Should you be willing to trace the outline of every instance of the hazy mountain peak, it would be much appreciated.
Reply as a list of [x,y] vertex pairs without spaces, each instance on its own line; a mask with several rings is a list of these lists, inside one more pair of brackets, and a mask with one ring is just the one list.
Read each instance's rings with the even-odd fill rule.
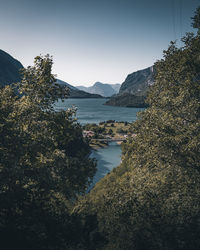
[[[23,67],[23,66],[20,62],[15,59],[10,55],[4,51],[2,50],[0,50],[0,85],[5,85],[17,82],[21,80],[20,77],[20,69],[24,68]],[[82,91],[71,85],[59,79],[56,79],[57,83],[61,85],[61,86],[65,86],[69,88],[70,90],[70,98],[101,98],[101,96],[100,95],[92,94]]]
[[96,94],[90,93],[84,90],[81,90],[73,86],[66,82],[59,79],[57,79],[57,83],[62,86],[70,88],[69,89],[69,95],[70,93],[69,97],[72,98],[101,98],[102,96]]
[[119,84],[113,84],[103,83],[96,81],[98,82],[95,82],[92,86],[88,87],[82,86],[77,86],[78,89],[86,91],[93,94],[97,94],[101,95],[105,97],[109,97],[118,93],[119,89],[121,85]]

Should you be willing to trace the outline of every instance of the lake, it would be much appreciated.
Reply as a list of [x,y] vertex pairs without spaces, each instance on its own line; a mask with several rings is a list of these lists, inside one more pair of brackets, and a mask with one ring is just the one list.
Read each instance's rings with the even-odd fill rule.
[[76,116],[78,120],[81,124],[92,123],[98,123],[102,121],[110,120],[123,121],[131,122],[136,120],[137,111],[138,112],[144,110],[143,108],[130,108],[122,107],[108,106],[103,104],[109,99],[103,98],[89,98],[87,99],[75,98],[73,99],[65,99],[64,102],[60,101],[58,101],[55,105],[55,109],[58,110],[67,110],[65,109],[70,108],[74,105],[77,109],[77,113]]
[[[77,107],[77,112],[76,116],[78,121],[82,124],[91,123],[97,123],[108,120],[123,121],[134,122],[137,118],[137,112],[144,110],[143,108],[134,108],[118,107],[103,105],[107,100],[106,98],[99,98],[81,99],[75,98],[77,99],[67,99],[63,102],[59,101],[55,104],[55,110],[65,110],[73,106]],[[107,147],[103,148],[93,151],[90,157],[97,158],[97,172],[89,189],[90,190],[95,184],[115,167],[119,165],[121,160],[121,146],[112,141]]]

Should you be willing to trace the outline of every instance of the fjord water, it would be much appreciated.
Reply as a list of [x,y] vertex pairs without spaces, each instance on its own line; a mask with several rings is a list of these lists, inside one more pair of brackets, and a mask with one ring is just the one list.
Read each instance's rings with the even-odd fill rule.
[[99,150],[92,151],[91,158],[95,158],[97,161],[97,170],[96,174],[93,179],[93,181],[89,189],[89,190],[102,178],[108,173],[115,167],[119,165],[121,160],[121,147],[115,142],[111,142],[108,147],[97,149]]
[[[132,122],[136,120],[137,116],[137,112],[144,110],[142,109],[136,108],[116,107],[104,105],[107,100],[102,98],[78,99],[67,99],[62,102],[60,101],[56,103],[55,110],[65,110],[72,107],[74,105],[77,109],[76,117],[81,124],[92,123],[98,123],[104,121],[110,120],[121,121],[125,121]],[[119,165],[121,160],[121,147],[117,143],[113,142],[107,147],[101,148],[97,150],[93,151],[90,157],[97,159],[97,172],[89,189],[89,190],[103,177],[108,173],[115,167]]]
[[104,121],[110,120],[123,121],[131,122],[136,120],[136,116],[137,112],[144,110],[141,108],[132,108],[122,107],[108,106],[103,104],[109,99],[103,98],[86,98],[88,99],[80,98],[73,98],[71,99],[65,99],[64,102],[58,101],[55,106],[56,110],[67,110],[65,109],[70,108],[74,105],[77,108],[77,112],[76,116],[78,120],[81,124],[92,123],[98,123]]

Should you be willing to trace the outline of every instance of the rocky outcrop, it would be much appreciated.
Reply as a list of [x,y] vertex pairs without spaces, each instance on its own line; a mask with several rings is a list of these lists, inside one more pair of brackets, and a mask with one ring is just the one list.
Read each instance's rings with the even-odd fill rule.
[[153,75],[153,66],[133,73],[128,75],[124,82],[123,82],[119,91],[119,95],[126,93],[132,94],[138,96],[146,96],[146,94],[149,88],[153,83],[154,82]]
[[146,105],[145,100],[147,93],[147,92],[154,81],[154,66],[147,68],[133,73],[128,75],[124,82],[123,82],[119,91],[119,94],[113,97],[104,104],[108,105],[116,106],[135,107],[147,107],[147,103]]

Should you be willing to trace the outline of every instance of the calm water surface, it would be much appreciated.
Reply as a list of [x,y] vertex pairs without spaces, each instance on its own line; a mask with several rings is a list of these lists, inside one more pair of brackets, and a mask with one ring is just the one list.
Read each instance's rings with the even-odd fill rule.
[[90,157],[92,158],[96,158],[97,160],[97,171],[92,183],[89,189],[90,189],[102,178],[108,173],[115,167],[119,165],[121,160],[121,146],[114,142],[110,142],[108,147],[98,149],[97,151],[93,151]]
[[56,110],[67,110],[65,109],[70,108],[74,105],[77,109],[77,115],[78,120],[81,124],[92,123],[98,123],[102,121],[111,120],[122,121],[126,121],[131,122],[136,120],[136,116],[137,112],[144,110],[141,108],[134,108],[118,107],[103,105],[108,99],[101,98],[75,99],[77,98],[74,99],[67,99],[63,102],[60,101],[56,103]]
[[[110,120],[121,121],[126,121],[131,122],[136,120],[137,116],[137,112],[144,110],[137,108],[115,107],[111,106],[103,105],[108,99],[93,98],[95,99],[67,99],[63,102],[60,101],[56,103],[56,110],[65,110],[73,106],[77,107],[77,112],[76,116],[78,120],[81,124],[92,123],[98,123],[102,121]],[[95,176],[92,184],[89,189],[90,189],[103,177],[108,173],[115,167],[119,165],[121,160],[121,149],[120,145],[119,145],[114,142],[111,142],[108,147],[102,148],[92,152],[91,157],[96,158],[97,160],[97,172]]]

